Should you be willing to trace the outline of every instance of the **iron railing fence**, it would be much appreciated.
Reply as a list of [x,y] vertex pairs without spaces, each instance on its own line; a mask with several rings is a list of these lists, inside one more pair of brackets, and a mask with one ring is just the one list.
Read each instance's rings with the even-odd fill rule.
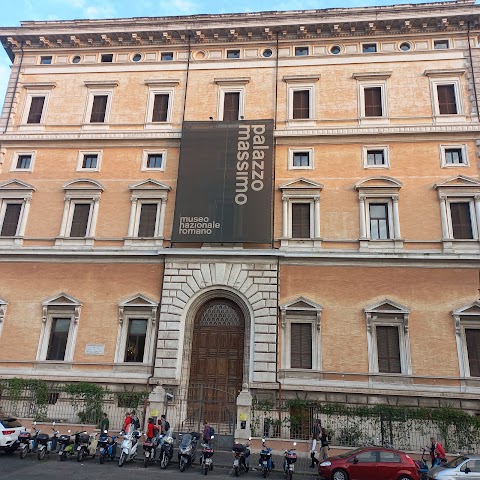
[[251,416],[251,432],[253,437],[260,437],[305,440],[311,440],[315,424],[319,421],[326,430],[331,445],[349,447],[372,445],[384,446],[404,450],[420,452],[429,445],[432,436],[443,443],[450,453],[465,453],[478,452],[480,448],[480,422],[473,421],[459,422],[444,419],[439,421],[429,418],[428,411],[423,411],[423,418],[414,418],[420,415],[410,415],[407,409],[387,409],[386,413],[381,409],[367,408],[355,415],[355,408],[349,410],[314,402],[313,403],[288,401],[275,405],[271,402],[253,402]]

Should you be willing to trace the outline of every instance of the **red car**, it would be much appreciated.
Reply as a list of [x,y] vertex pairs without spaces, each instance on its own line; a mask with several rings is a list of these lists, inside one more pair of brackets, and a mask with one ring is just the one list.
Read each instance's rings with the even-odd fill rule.
[[397,450],[387,449],[380,447],[365,447],[346,452],[340,455],[331,457],[320,463],[318,469],[320,478],[326,480],[419,480],[419,476],[416,465],[413,460],[405,453]]

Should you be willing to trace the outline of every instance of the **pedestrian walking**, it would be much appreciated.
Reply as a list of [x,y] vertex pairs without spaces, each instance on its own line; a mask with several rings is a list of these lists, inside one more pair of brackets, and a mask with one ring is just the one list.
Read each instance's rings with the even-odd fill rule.
[[105,433],[108,433],[109,427],[109,421],[107,413],[103,413],[103,417],[99,424],[100,434],[101,435]]
[[328,439],[328,435],[325,428],[322,427],[320,431],[320,441],[321,445],[320,450],[320,454],[323,460],[324,460],[328,457],[329,443]]
[[430,439],[431,445],[428,447],[430,451],[430,455],[432,467],[446,461],[446,455],[445,450],[443,446],[440,442],[437,442],[435,438],[431,437]]
[[319,439],[319,437],[321,429],[321,421],[317,420],[314,424],[312,429],[311,446],[310,452],[311,462],[310,468],[314,468],[319,462],[319,461],[316,457],[316,452],[317,442]]

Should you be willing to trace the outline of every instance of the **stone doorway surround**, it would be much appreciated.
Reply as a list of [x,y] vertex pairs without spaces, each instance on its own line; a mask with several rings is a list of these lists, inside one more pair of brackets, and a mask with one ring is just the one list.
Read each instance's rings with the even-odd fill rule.
[[165,386],[163,388],[186,387],[189,378],[194,321],[197,311],[207,300],[218,297],[228,298],[237,303],[242,310],[245,319],[244,360],[244,368],[243,381],[251,388],[270,388],[276,381],[277,309],[277,259],[224,258],[170,257],[165,265],[154,376],[151,383]]

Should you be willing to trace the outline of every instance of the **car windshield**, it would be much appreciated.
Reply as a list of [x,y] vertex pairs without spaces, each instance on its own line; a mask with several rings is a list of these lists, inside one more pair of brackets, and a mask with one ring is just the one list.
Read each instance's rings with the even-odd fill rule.
[[192,439],[192,435],[190,434],[184,434],[182,437],[181,443],[180,445],[181,447],[185,447],[191,443]]
[[362,451],[364,449],[359,448],[358,449],[352,450],[344,453],[337,456],[339,458],[347,458],[353,455],[355,455]]
[[5,428],[13,428],[22,427],[21,423],[16,420],[18,419],[14,418],[7,418],[5,419],[1,419],[0,422],[3,426]]
[[462,456],[461,456],[452,460],[443,466],[447,467],[445,468],[455,468],[466,460],[468,460],[468,457]]

